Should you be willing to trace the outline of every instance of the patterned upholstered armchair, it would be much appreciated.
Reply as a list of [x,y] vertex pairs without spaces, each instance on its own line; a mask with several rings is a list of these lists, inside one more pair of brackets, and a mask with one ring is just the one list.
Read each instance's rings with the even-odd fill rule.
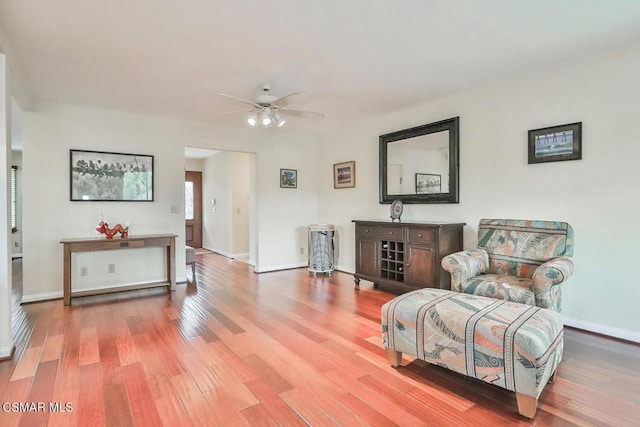
[[574,272],[574,265],[571,258],[573,254],[573,229],[568,223],[547,221],[499,219],[482,219],[479,224],[477,249],[454,253],[443,258],[441,266],[451,274],[451,287],[453,291],[508,300],[560,311],[561,301],[561,284]]

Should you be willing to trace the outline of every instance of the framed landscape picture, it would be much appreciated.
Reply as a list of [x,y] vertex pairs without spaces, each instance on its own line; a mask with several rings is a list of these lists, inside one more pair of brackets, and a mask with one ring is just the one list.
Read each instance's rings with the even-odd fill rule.
[[441,193],[441,174],[437,174],[415,173],[415,190],[416,194],[434,194]]
[[528,164],[581,159],[582,145],[582,122],[569,124],[538,129],[528,131]]
[[70,201],[153,201],[154,182],[153,177],[154,157],[150,155],[133,154],[80,150],[71,150],[70,151]]
[[343,188],[350,188],[355,187],[356,180],[355,169],[355,161],[351,161],[347,162],[339,163],[333,165],[334,179],[334,189]]
[[297,188],[297,170],[293,169],[280,169],[280,188]]

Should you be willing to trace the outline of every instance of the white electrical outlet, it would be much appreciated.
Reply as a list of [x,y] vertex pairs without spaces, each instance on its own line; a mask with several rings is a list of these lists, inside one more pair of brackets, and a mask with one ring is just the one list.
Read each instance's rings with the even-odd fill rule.
[[300,247],[300,255],[304,255],[304,247]]
[[115,264],[108,264],[108,273],[115,273]]
[[85,277],[88,276],[88,268],[86,267],[81,267],[80,270],[80,275],[81,277]]

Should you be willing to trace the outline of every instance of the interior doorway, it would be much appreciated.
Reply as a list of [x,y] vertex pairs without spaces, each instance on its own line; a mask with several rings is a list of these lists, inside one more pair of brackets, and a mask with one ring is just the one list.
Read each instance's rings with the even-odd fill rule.
[[185,171],[185,227],[186,245],[195,248],[202,248],[202,172],[194,171]]
[[[249,152],[245,152],[185,147],[185,171],[196,171],[201,173],[201,197],[196,199],[201,202],[201,248],[237,260],[244,261],[253,266],[257,266],[258,250],[256,187],[257,154]],[[187,229],[185,241],[188,246],[189,232]],[[189,191],[185,186],[185,195]]]

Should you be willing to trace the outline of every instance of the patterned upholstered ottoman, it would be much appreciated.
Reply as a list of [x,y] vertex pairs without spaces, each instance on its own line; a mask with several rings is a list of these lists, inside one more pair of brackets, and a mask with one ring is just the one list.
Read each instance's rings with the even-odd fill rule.
[[400,365],[403,353],[448,369],[501,387],[516,393],[519,414],[530,418],[535,416],[538,398],[547,382],[551,382],[562,356],[563,348],[563,324],[559,314],[551,310],[513,302],[437,289],[426,288],[403,294],[383,305],[381,318],[383,341],[390,363],[395,367]]

